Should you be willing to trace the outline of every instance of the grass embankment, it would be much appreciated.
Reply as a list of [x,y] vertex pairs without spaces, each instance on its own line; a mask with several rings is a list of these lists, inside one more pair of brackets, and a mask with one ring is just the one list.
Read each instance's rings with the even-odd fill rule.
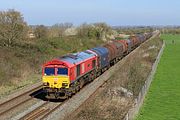
[[[165,40],[166,44],[163,55],[162,56],[156,73],[154,79],[152,83],[149,91],[145,99],[144,105],[143,106],[138,116],[137,115],[137,120],[180,120],[180,101],[179,103],[180,95],[180,35],[176,35],[164,34],[166,35],[162,35],[162,39]],[[174,39],[174,45],[173,42],[172,42]]]
[[[134,97],[136,97],[144,84],[145,80],[146,80],[148,75],[151,70],[151,68],[162,45],[162,41],[158,38],[156,38],[151,40],[144,44],[137,50],[122,62],[118,67],[118,69],[106,83],[103,87],[102,87],[89,99],[84,103],[83,104],[77,111],[73,112],[72,116],[67,116],[66,119],[71,120],[119,120],[123,119],[125,115],[133,103]],[[132,97],[129,97],[121,90],[122,86],[134,94]]]
[[64,54],[69,53],[80,51],[90,48],[94,47],[103,43],[103,41],[102,40],[98,40],[86,38],[82,38],[75,36],[68,36],[70,37],[56,38],[49,39],[31,40],[27,41],[22,43],[22,42],[17,44],[13,47],[9,48],[3,47],[0,48],[0,97],[10,92],[11,91],[24,86],[41,80],[41,65],[46,61],[60,56]]

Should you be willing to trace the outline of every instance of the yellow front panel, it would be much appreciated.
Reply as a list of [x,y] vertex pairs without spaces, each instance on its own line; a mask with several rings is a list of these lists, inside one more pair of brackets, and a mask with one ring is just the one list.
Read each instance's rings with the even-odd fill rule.
[[49,86],[47,87],[54,88],[62,88],[62,84],[69,84],[64,88],[69,88],[70,81],[68,76],[65,76],[61,75],[59,76],[43,76],[43,83],[49,83]]

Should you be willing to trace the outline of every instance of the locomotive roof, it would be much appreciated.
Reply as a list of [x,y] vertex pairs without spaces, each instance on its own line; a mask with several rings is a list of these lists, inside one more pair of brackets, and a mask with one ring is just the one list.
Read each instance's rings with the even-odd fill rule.
[[71,54],[64,56],[60,57],[59,60],[65,61],[72,64],[76,64],[82,62],[87,59],[92,58],[90,57],[96,56],[94,54],[86,51],[82,52]]
[[94,56],[96,55],[88,51],[83,51],[85,52],[81,52],[67,55],[60,57],[56,59],[54,59],[44,64],[44,66],[53,65],[63,65],[67,67],[72,67],[75,65],[73,64],[78,64],[88,59],[93,57]]

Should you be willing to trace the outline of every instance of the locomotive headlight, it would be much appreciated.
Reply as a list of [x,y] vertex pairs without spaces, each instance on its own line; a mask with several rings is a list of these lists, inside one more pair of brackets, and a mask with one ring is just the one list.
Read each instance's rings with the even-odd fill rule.
[[68,85],[68,83],[62,83],[62,87],[67,87]]
[[48,82],[44,82],[43,84],[44,86],[48,86]]

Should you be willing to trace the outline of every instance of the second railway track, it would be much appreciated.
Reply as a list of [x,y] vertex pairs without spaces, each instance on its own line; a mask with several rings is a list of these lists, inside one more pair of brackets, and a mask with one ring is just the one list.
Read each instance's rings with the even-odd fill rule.
[[[10,114],[8,113],[12,113],[12,111],[16,109],[18,107],[26,103],[27,102],[31,101],[33,98],[35,96],[41,93],[39,92],[41,91],[37,92],[35,91],[37,91],[41,89],[42,87],[42,85],[40,85],[36,87],[25,92],[10,99],[0,104],[0,118],[6,118],[7,114],[9,116]],[[31,97],[31,95],[34,91],[35,92],[37,93],[34,93]]]

